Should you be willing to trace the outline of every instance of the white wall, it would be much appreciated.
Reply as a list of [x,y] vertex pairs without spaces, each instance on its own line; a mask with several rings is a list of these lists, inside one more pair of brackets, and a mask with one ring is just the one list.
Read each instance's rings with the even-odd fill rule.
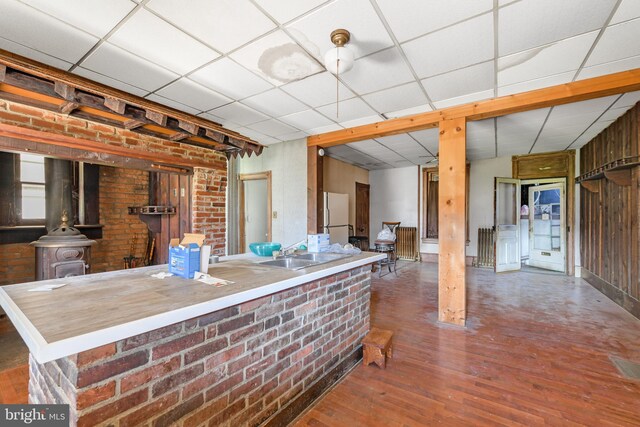
[[420,171],[418,166],[394,169],[376,170],[369,172],[370,195],[370,240],[375,240],[376,236],[381,229],[381,222],[386,221],[394,222],[399,220],[402,227],[418,227],[418,182]]
[[274,144],[267,147],[260,156],[245,157],[238,162],[238,173],[252,173],[272,171],[272,209],[278,217],[272,220],[272,240],[287,246],[306,238],[307,232],[307,154],[306,139]]

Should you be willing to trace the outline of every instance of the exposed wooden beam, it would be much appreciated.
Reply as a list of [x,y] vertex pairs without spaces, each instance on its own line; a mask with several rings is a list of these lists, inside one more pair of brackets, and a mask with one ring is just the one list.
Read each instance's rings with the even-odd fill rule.
[[307,147],[307,228],[308,234],[312,234],[321,233],[324,225],[322,216],[323,202],[323,157],[318,154],[319,147]]
[[640,90],[640,68],[631,70],[512,95],[505,96],[424,113],[326,133],[317,135],[312,135],[307,138],[308,146],[317,146],[328,147],[366,139],[375,138],[437,127],[439,122],[444,119],[465,118],[469,121],[479,120],[558,105],[581,101]]
[[6,66],[2,64],[0,64],[0,82],[3,82],[5,78],[6,74]]
[[197,135],[198,133],[199,127],[197,124],[181,120],[178,120],[178,126],[179,128],[184,130],[193,135]]
[[170,136],[170,140],[176,142],[178,142],[188,138],[192,136],[190,133],[182,132],[177,132]]
[[108,108],[110,110],[118,114],[123,115],[125,112],[126,104],[124,101],[117,99],[108,97],[104,97],[104,106]]
[[146,110],[145,115],[146,118],[157,124],[161,126],[165,126],[167,122],[167,116],[164,114],[154,111],[150,110]]
[[[65,71],[57,69],[10,52],[0,49],[0,67],[8,73],[9,69],[13,71],[13,85],[18,83],[16,87],[37,93],[39,98],[43,96],[51,99],[62,98],[66,101],[75,101],[62,96],[54,90],[54,82],[60,86],[65,85],[71,88],[75,88],[76,92],[83,92],[102,98],[101,107],[106,103],[109,107],[109,111],[120,113],[128,112],[132,107],[144,112],[150,112],[148,120],[161,125],[168,119],[174,119],[177,123],[182,122],[192,129],[194,125],[245,143],[246,150],[259,151],[260,144],[236,132],[224,128],[219,124],[154,102],[92,81]],[[56,107],[64,102],[52,102]],[[26,103],[34,105],[29,98]],[[43,99],[35,100],[41,104]],[[21,95],[28,95],[31,93],[27,92]],[[127,118],[136,120],[135,117]],[[181,130],[176,126],[176,131]],[[130,128],[134,129],[142,125]],[[84,103],[77,101],[80,105]]]
[[97,163],[100,163],[100,159],[103,154],[109,154],[121,156],[127,158],[132,158],[152,161],[153,162],[186,167],[189,168],[194,167],[211,168],[216,167],[215,164],[200,159],[182,158],[167,154],[149,152],[145,150],[139,150],[120,147],[75,137],[71,137],[27,128],[0,123],[0,137],[10,138],[14,140],[20,140],[46,144],[60,147],[64,147],[83,150],[93,152]]
[[144,125],[145,124],[144,122],[132,119],[125,122],[124,123],[124,128],[128,130],[132,130],[140,127]]
[[438,291],[439,321],[464,326],[466,319],[466,273],[465,255],[466,233],[466,157],[465,153],[466,145],[466,122],[464,118],[454,118],[440,121],[439,160],[439,178],[438,215],[439,233]]
[[58,111],[63,114],[69,114],[73,111],[80,107],[80,104],[73,102],[70,101],[66,101],[58,107]]
[[54,92],[67,101],[75,101],[75,88],[63,83],[59,82],[54,82]]

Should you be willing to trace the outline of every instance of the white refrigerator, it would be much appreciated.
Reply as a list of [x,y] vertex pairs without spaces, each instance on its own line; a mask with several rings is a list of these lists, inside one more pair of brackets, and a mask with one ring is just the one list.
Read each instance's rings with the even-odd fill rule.
[[349,223],[349,194],[344,194],[324,192],[324,203],[323,207],[324,219],[324,232],[330,234],[330,243],[339,243],[343,245],[348,243],[349,231],[348,225]]

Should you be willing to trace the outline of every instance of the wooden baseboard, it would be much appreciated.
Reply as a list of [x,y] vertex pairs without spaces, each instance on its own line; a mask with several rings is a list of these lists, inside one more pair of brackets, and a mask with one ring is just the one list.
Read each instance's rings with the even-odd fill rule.
[[591,272],[582,266],[581,271],[581,277],[599,291],[637,318],[640,319],[640,302],[613,285]]
[[350,355],[319,379],[314,384],[284,407],[264,424],[265,427],[273,427],[289,425],[293,421],[308,408],[329,389],[333,386],[362,359],[363,355],[362,345],[357,347]]

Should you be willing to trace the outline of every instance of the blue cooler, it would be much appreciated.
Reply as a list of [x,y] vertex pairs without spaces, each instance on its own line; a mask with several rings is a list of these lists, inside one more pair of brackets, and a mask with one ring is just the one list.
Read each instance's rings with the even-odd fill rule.
[[192,279],[196,271],[199,271],[200,267],[200,247],[193,242],[182,247],[180,246],[173,246],[169,248],[169,272],[182,277]]

